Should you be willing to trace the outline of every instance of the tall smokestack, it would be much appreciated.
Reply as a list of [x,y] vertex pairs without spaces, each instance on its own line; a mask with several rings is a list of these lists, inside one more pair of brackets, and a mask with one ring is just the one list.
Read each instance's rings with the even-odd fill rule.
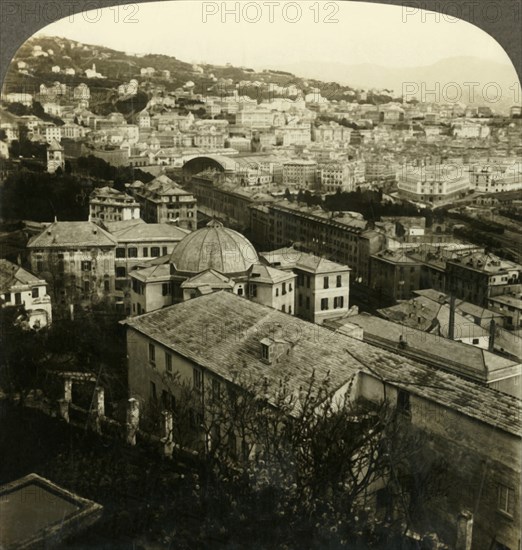
[[454,294],[450,294],[450,308],[449,317],[448,338],[452,340],[453,340],[455,335],[455,298]]
[[491,319],[489,329],[489,330],[488,351],[493,352],[494,352],[495,337],[496,327],[496,323],[494,319]]

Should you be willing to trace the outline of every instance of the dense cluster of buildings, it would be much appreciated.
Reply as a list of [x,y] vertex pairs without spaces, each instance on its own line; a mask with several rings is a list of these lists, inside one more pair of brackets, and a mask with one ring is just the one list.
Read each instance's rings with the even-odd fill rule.
[[[0,260],[1,307],[18,306],[20,324],[35,331],[51,324],[53,312],[65,319],[77,308],[114,307],[126,319],[129,393],[146,411],[154,404],[172,408],[177,393],[167,381],[176,374],[204,395],[207,387],[241,386],[233,374],[240,365],[248,375],[278,383],[284,379],[295,392],[309,376],[329,376],[337,397],[345,395],[355,402],[389,400],[411,423],[429,434],[434,448],[450,460],[450,493],[430,504],[435,529],[454,547],[455,518],[467,510],[473,517],[473,544],[462,548],[513,550],[520,546],[520,420],[522,361],[522,265],[456,237],[450,223],[426,223],[425,217],[385,216],[370,220],[358,212],[326,210],[323,200],[328,195],[378,190],[388,203],[435,207],[463,202],[483,209],[522,189],[521,130],[519,120],[461,106],[418,102],[367,103],[359,92],[342,100],[327,100],[318,89],[293,85],[290,96],[258,100],[239,93],[197,95],[193,80],[173,91],[151,79],[171,80],[171,72],[143,66],[136,78],[120,83],[115,91],[123,101],[146,89],[149,101],[144,109],[126,116],[118,112],[102,115],[90,110],[91,89],[85,82],[72,88],[62,81],[43,84],[35,95],[12,91],[2,94],[3,107],[17,102],[28,108],[39,102],[48,117],[18,116],[0,109],[0,157],[9,158],[9,147],[20,138],[46,145],[45,169],[56,176],[80,156],[94,155],[114,166],[133,166],[154,175],[151,181],[132,180],[116,190],[113,182],[103,181],[89,196],[89,213],[83,221],[58,220],[38,225],[19,264]],[[82,75],[91,81],[106,78],[93,66]],[[53,80],[74,69],[53,65]],[[516,195],[508,204],[520,213],[522,202]],[[30,61],[18,63],[18,70],[30,74]],[[47,52],[35,48],[31,56],[42,59]],[[238,433],[230,444],[242,447]],[[194,78],[205,70],[196,65]]]

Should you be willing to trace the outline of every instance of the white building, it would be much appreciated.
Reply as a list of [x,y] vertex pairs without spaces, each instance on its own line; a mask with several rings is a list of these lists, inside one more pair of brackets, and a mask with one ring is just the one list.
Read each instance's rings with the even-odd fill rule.
[[89,201],[89,216],[91,221],[98,221],[107,222],[133,220],[139,219],[140,215],[140,204],[132,197],[109,187],[96,188],[91,194]]
[[54,173],[60,167],[63,171],[65,167],[64,150],[63,148],[57,140],[52,140],[49,145],[47,149],[47,171],[50,173]]
[[504,164],[497,163],[471,166],[469,171],[470,183],[475,190],[482,193],[497,193],[517,190],[522,188],[522,161],[515,160]]
[[455,199],[464,197],[468,192],[471,186],[468,176],[465,174],[462,166],[447,164],[439,164],[435,165],[404,165],[398,172],[397,176],[399,193],[401,197],[418,202],[436,205]]
[[30,328],[37,329],[50,325],[52,321],[51,297],[47,293],[47,285],[46,281],[37,277],[23,268],[4,259],[0,259],[0,303],[1,307],[15,306],[23,307],[27,313],[28,317],[27,321]]
[[283,185],[288,186],[296,186],[307,189],[313,187],[316,181],[317,166],[317,162],[312,160],[297,159],[289,161],[283,163]]
[[20,103],[26,106],[31,106],[34,97],[30,94],[25,92],[10,92],[12,93],[2,94],[1,99],[9,103]]
[[355,191],[358,185],[364,183],[365,179],[365,163],[362,161],[349,161],[347,162],[333,162],[319,165],[318,170],[318,182],[322,192],[330,193],[334,193],[338,190],[345,192],[350,192]]
[[61,142],[62,136],[62,134],[61,127],[52,125],[53,126],[47,126],[45,132],[45,137],[47,142],[50,143],[54,141]]

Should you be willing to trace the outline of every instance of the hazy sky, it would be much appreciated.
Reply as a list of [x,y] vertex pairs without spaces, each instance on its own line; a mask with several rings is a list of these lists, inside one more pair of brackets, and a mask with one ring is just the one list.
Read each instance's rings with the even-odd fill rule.
[[[447,57],[460,56],[474,56],[511,64],[507,55],[494,39],[478,28],[464,21],[411,8],[354,2],[290,2],[261,0],[254,2],[201,2],[192,1],[166,1],[115,7],[71,16],[44,28],[38,34],[63,36],[89,44],[103,45],[130,53],[160,53],[172,55],[184,61],[204,61],[217,64],[229,63],[256,68],[270,68],[307,60],[337,62],[348,64],[369,63],[395,67],[427,65]],[[236,17],[232,11],[237,4],[240,9]],[[327,23],[325,19],[339,21]]]

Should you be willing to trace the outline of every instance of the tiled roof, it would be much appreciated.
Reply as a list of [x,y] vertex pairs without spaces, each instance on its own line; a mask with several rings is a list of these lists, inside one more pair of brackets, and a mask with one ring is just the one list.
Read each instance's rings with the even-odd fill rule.
[[481,271],[492,274],[500,273],[504,273],[508,270],[516,269],[517,270],[522,271],[522,266],[514,262],[504,260],[495,255],[475,252],[455,259],[447,260],[450,262],[459,264],[465,267]]
[[250,276],[250,281],[253,283],[258,283],[256,282],[273,284],[284,281],[293,280],[296,276],[292,273],[260,264],[254,264]]
[[133,278],[135,278],[143,282],[153,282],[156,280],[166,280],[164,281],[170,280],[170,266],[167,264],[160,264],[145,268],[131,271],[130,274]]
[[181,284],[181,288],[197,288],[201,286],[208,286],[212,288],[233,288],[235,284],[233,280],[218,272],[212,269],[209,269],[186,280]]
[[260,253],[260,257],[267,263],[271,265],[276,265],[284,269],[301,269],[316,274],[332,272],[350,271],[349,267],[316,255],[300,251],[292,247],[285,247],[273,251]]
[[12,287],[18,285],[27,285],[39,283],[43,281],[23,268],[5,259],[0,259],[0,292],[2,293],[9,292]]
[[[226,380],[234,381],[238,375],[245,374],[257,380],[267,379],[268,388],[275,387],[282,381],[287,380],[289,388],[297,392],[306,387],[312,375],[319,381],[328,377],[333,388],[340,388],[360,371],[369,373],[400,388],[517,436],[521,434],[520,400],[474,383],[449,373],[430,368],[396,354],[307,322],[226,292],[218,292],[127,320],[128,326],[144,334]],[[260,342],[263,338],[274,337],[274,333],[281,335],[291,343],[291,350],[278,364],[267,365],[261,360]]]
[[[494,318],[499,318],[503,315],[478,305],[458,299],[455,299],[455,310],[462,315],[469,315],[482,321],[488,321]],[[432,289],[423,289],[421,290],[414,290],[413,294],[420,296],[441,304],[450,302],[450,298],[448,294]]]
[[60,144],[56,139],[52,139],[49,145],[48,150],[51,151],[63,151],[63,147]]
[[[366,314],[361,314],[345,318],[347,322],[360,326],[364,332],[364,340],[376,344],[397,349],[397,353],[403,353],[413,354],[420,361],[435,362],[441,368],[449,369],[456,374],[485,382],[495,380],[498,372],[516,367],[518,363],[477,347],[418,330],[383,319]],[[407,342],[407,348],[399,351],[399,342],[401,338]]]
[[415,260],[407,255],[406,251],[402,249],[394,250],[387,249],[383,251],[371,256],[373,258],[393,263],[404,264],[420,264],[420,261]]
[[[403,325],[445,337],[449,335],[449,325],[450,309],[449,305],[432,300],[423,296],[419,296],[415,298],[388,308],[378,310],[381,315],[385,318]],[[487,330],[482,327],[455,311],[454,321],[455,329],[455,339],[468,338],[477,338],[489,335]]]
[[190,233],[190,231],[176,226],[177,225],[166,223],[145,223],[141,220],[129,220],[125,222],[120,222],[106,223],[109,232],[120,242],[144,241],[148,240],[157,241],[167,240],[172,241],[180,241]]
[[89,221],[80,221],[78,222],[55,222],[51,224],[42,232],[31,239],[27,245],[28,248],[52,248],[75,247],[114,247],[117,243],[116,239],[106,231],[94,223]]

